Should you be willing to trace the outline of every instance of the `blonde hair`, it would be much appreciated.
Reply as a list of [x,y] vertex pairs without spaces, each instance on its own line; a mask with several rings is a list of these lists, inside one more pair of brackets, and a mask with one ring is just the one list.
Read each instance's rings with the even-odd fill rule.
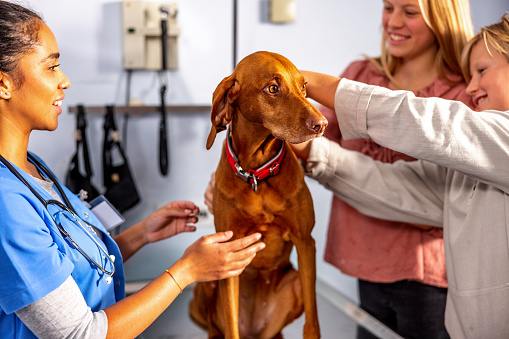
[[471,39],[464,47],[461,57],[461,64],[463,75],[468,82],[471,78],[470,69],[470,64],[469,60],[470,54],[473,48],[478,42],[483,41],[489,53],[491,54],[490,46],[505,57],[509,61],[509,13],[505,13],[499,22],[486,27],[482,27],[480,32]]
[[[461,65],[461,54],[464,47],[469,40],[473,35],[473,25],[471,20],[469,0],[419,0],[419,4],[424,20],[435,36],[438,46],[435,63],[438,71],[439,77],[451,82],[453,81],[446,76],[448,72],[460,75],[462,74]],[[377,58],[368,58],[379,70],[393,82],[397,83],[392,75],[402,60],[389,54],[386,37],[382,35],[382,49],[381,56]]]

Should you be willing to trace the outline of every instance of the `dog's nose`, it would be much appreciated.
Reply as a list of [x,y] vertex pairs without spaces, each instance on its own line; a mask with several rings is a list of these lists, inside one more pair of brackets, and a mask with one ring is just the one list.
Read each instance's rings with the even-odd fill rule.
[[327,119],[325,117],[321,117],[321,118],[316,117],[309,120],[308,121],[308,128],[313,131],[317,134],[323,134],[328,123]]

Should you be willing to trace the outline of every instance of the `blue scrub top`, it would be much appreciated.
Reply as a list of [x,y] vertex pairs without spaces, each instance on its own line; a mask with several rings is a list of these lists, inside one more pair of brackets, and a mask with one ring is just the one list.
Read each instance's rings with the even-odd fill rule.
[[[111,284],[106,284],[105,280],[108,276],[86,258],[63,237],[51,218],[50,213],[55,214],[59,211],[51,204],[48,211],[34,194],[0,162],[0,319],[0,332],[3,338],[34,338],[33,334],[19,319],[14,312],[38,300],[57,288],[71,275],[79,287],[88,306],[95,312],[109,306],[125,297],[125,281],[121,254],[118,247],[99,220],[94,215],[76,196],[61,184],[64,191],[78,215],[101,231],[101,239],[93,235],[108,253],[115,256],[115,273]],[[104,254],[87,234],[72,221],[61,218],[62,225],[72,238],[87,254],[108,271],[112,270],[111,264]],[[46,200],[54,199],[31,176],[14,166],[30,185]]]

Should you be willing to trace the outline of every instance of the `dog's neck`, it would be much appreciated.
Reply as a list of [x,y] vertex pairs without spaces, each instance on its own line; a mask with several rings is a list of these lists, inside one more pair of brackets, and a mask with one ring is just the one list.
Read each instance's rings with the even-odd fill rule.
[[255,169],[264,164],[274,157],[278,152],[283,141],[274,137],[269,130],[260,124],[251,122],[237,114],[231,123],[231,137],[233,150],[237,156],[240,164],[244,169]]

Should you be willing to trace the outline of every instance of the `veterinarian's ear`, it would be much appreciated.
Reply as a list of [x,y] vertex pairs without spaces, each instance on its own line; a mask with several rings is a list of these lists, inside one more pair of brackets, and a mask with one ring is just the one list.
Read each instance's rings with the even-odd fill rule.
[[211,117],[212,126],[208,137],[206,146],[207,150],[211,148],[214,142],[217,133],[225,130],[227,125],[231,122],[233,111],[233,103],[237,97],[241,87],[238,81],[231,74],[231,76],[224,78],[217,87],[213,94]]
[[0,94],[0,99],[7,99],[11,95],[8,93],[12,93],[15,88],[14,82],[12,78],[7,74],[3,72],[0,72],[0,90],[1,96]]

